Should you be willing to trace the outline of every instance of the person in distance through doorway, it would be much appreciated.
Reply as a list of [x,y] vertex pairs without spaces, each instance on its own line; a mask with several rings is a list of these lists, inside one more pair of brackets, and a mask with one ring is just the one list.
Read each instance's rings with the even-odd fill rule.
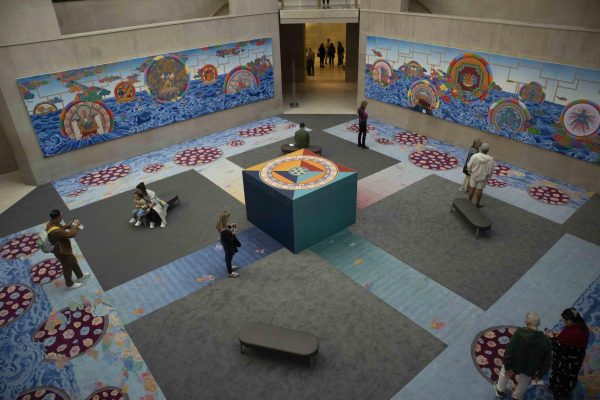
[[368,113],[366,112],[366,108],[368,104],[367,100],[363,100],[360,106],[357,111],[359,122],[358,143],[358,147],[361,147],[365,149],[369,149],[368,148],[365,143],[366,139],[367,127]]

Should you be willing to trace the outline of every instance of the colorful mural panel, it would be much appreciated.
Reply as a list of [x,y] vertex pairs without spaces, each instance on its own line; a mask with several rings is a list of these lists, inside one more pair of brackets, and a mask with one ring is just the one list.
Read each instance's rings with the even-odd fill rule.
[[154,128],[267,99],[274,98],[272,42],[269,37],[244,42],[224,44],[215,46],[129,60],[108,64],[18,79],[17,84],[26,106],[38,141],[43,154],[48,157],[134,134]]
[[600,164],[600,76],[600,70],[587,69],[493,54],[372,36],[367,37],[365,81],[365,94],[367,98],[419,111],[426,109],[439,118],[492,133],[589,162]]

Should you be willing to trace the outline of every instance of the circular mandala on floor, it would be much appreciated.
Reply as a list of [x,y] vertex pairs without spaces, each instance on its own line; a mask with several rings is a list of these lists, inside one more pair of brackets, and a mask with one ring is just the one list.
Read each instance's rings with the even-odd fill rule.
[[504,187],[508,184],[498,179],[492,177],[488,179],[487,184],[488,186],[495,187]]
[[42,285],[50,282],[60,277],[62,273],[62,265],[57,259],[53,258],[44,260],[36,264],[31,268],[30,273],[30,278],[33,283]]
[[386,145],[390,145],[394,143],[390,140],[386,138],[382,137],[378,137],[374,140],[378,143]]
[[88,396],[85,400],[129,400],[128,396],[120,388],[114,387],[104,387],[104,388],[97,390]]
[[491,383],[497,382],[499,376],[500,370],[503,364],[503,357],[509,342],[517,328],[516,326],[498,326],[489,328],[480,332],[475,338],[472,344],[471,352],[473,361],[477,369],[482,376]]
[[90,186],[95,186],[104,185],[117,180],[128,175],[131,171],[131,167],[127,165],[122,164],[118,165],[115,165],[105,169],[94,172],[89,173],[81,177],[78,181],[82,184]]
[[271,133],[275,127],[275,125],[273,124],[267,124],[261,126],[243,130],[239,131],[239,135],[245,137],[250,137],[261,136],[266,135]]
[[26,285],[16,284],[0,287],[0,328],[3,328],[13,323],[25,314],[33,304],[35,297],[35,293],[33,289]]
[[206,146],[202,147],[197,147],[189,148],[180,152],[175,155],[174,163],[185,166],[192,166],[206,164],[212,162],[216,160],[222,156],[222,151],[213,147]]
[[406,145],[413,145],[418,144],[425,145],[428,141],[427,137],[422,135],[407,131],[403,131],[395,134],[394,138],[398,143]]
[[454,168],[458,165],[458,160],[453,155],[435,150],[424,150],[422,151],[415,151],[409,155],[409,160],[414,164],[419,167],[427,169],[445,171]]
[[164,166],[164,164],[160,163],[153,163],[155,164],[150,164],[145,166],[142,170],[146,173],[152,173],[157,172],[163,168]]
[[47,387],[36,387],[28,390],[20,394],[19,395],[16,400],[70,400],[70,397],[66,393],[59,389],[51,387]]
[[547,186],[537,186],[529,188],[528,193],[530,196],[539,201],[547,204],[556,205],[565,205],[569,203],[570,199],[569,195],[565,193],[559,189]]
[[66,195],[66,197],[76,197],[82,194],[88,190],[86,189],[88,188],[84,187],[83,188],[76,190]]
[[[351,131],[358,133],[359,131],[359,124],[355,123],[348,125],[347,128],[350,132]],[[367,132],[374,131],[375,129],[375,127],[369,124],[367,124]]]
[[108,317],[98,316],[94,316],[92,312],[92,307],[88,305],[80,305],[73,308],[68,307],[61,310],[55,315],[50,317],[40,325],[34,334],[33,341],[42,343],[44,347],[44,358],[48,361],[54,361],[60,356],[68,358],[74,358],[84,353],[98,343],[105,331],[108,325]]
[[510,168],[504,165],[500,164],[496,164],[494,168],[494,174],[498,176],[508,176],[508,175],[511,170]]
[[18,258],[23,258],[35,253],[38,249],[37,245],[37,241],[39,238],[38,234],[32,233],[17,237],[6,242],[3,245],[0,249],[0,256],[3,258],[8,260]]
[[244,145],[246,143],[242,140],[231,140],[228,144],[229,146],[234,147],[239,147]]

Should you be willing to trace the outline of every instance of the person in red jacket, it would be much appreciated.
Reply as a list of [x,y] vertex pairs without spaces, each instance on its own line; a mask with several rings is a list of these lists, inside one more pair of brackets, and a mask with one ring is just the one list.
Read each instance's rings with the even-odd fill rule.
[[589,330],[585,322],[579,313],[575,308],[570,308],[563,311],[561,315],[564,320],[565,326],[561,332],[551,332],[547,334],[551,339],[553,353],[552,372],[549,381],[549,387],[553,394],[556,400],[565,399],[569,398],[569,395],[577,383],[579,373],[585,356],[589,338]]

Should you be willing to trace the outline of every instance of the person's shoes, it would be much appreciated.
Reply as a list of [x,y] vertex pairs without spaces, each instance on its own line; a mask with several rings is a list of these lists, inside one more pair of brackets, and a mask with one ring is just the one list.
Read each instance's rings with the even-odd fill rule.
[[462,192],[466,192],[466,188],[465,188],[461,186],[460,188],[459,186],[459,191]]
[[364,149],[369,149],[369,147],[365,145],[360,146]]
[[362,147],[362,145],[361,144],[357,144],[358,147]]
[[501,391],[497,388],[497,384],[495,383],[494,382],[495,396],[498,398],[504,398],[505,394],[505,392]]
[[139,227],[141,225],[141,221],[137,221],[134,225],[135,227]]
[[476,208],[482,208],[485,206],[482,204],[476,204]]
[[236,278],[240,276],[239,273],[235,272],[230,273],[232,274],[228,274],[228,277],[231,278]]
[[78,282],[73,283],[72,285],[67,287],[69,289],[74,289],[78,288],[82,286],[82,284]]
[[150,229],[154,229],[155,227],[155,223],[154,222],[150,222]]
[[163,222],[160,224],[160,228],[165,228],[167,224],[164,222]]
[[82,277],[76,279],[75,282],[79,283],[84,281],[90,277],[92,275],[88,272],[84,272],[86,273],[83,273]]
[[136,219],[135,218],[131,218],[129,221],[130,224],[132,224],[136,222]]

